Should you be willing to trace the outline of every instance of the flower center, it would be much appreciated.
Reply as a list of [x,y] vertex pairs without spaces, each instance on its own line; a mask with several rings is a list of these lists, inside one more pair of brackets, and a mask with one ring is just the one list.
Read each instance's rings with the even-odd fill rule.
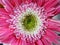
[[24,16],[24,19],[22,19],[22,23],[24,24],[22,24],[25,30],[28,31],[35,31],[32,29],[36,28],[37,24],[37,21],[35,16],[34,15],[30,13],[30,14]]
[[[15,29],[14,34],[15,32],[16,37],[20,37],[24,39],[28,39],[29,37],[29,41],[30,40],[34,39],[32,40],[38,40],[40,37],[41,39],[41,37],[44,33],[43,29],[44,25],[43,23],[45,19],[44,16],[45,18],[43,11],[44,9],[41,7],[37,7],[37,5],[32,3],[28,4],[26,4],[20,5],[18,8],[17,6],[15,10],[14,8],[14,11],[15,15],[11,15],[9,16],[13,18],[9,20],[13,21],[13,25],[8,26],[11,28],[14,28]],[[22,35],[22,36],[21,37],[21,35]]]

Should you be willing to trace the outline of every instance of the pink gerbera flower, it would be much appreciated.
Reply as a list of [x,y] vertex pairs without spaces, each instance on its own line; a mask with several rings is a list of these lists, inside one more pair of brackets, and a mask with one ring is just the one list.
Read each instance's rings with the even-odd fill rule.
[[5,8],[0,8],[0,42],[4,43],[8,43],[12,45],[52,45],[53,43],[57,45],[60,45],[59,40],[60,40],[60,36],[59,36],[55,33],[57,32],[55,31],[60,32],[60,21],[53,19],[54,16],[60,13],[60,9],[59,0],[0,0],[0,5],[1,3],[4,7]]

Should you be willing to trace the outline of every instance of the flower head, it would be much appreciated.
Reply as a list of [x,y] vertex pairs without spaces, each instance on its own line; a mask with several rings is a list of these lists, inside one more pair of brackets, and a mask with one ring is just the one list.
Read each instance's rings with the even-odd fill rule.
[[52,45],[53,43],[59,45],[60,44],[58,40],[60,40],[60,36],[59,36],[55,33],[57,32],[55,31],[60,32],[60,21],[53,19],[54,16],[60,13],[60,7],[59,0],[0,0],[1,5],[0,3],[1,7],[5,7],[4,8],[0,8],[0,42],[12,44],[10,45]]

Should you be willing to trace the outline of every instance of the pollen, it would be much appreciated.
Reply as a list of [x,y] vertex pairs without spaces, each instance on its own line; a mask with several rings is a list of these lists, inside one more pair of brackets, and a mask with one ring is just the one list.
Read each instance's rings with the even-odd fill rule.
[[24,19],[22,19],[22,23],[24,24],[22,24],[25,30],[28,31],[34,31],[34,27],[35,29],[37,25],[37,20],[35,16],[34,15],[30,13],[30,14],[24,16]]

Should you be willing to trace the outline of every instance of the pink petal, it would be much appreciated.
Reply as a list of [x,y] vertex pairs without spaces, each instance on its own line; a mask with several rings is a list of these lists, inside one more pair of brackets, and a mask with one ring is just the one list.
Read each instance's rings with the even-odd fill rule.
[[[47,37],[54,43],[58,45],[60,44],[58,41],[56,36],[52,35],[52,33],[51,32],[47,30],[46,33],[46,37]],[[54,33],[53,32],[53,34],[54,34]]]
[[48,10],[52,7],[56,5],[59,1],[57,0],[49,0],[44,6],[45,9]]
[[40,6],[43,6],[45,0],[32,0],[32,2],[36,3]]
[[56,14],[54,15],[60,14],[60,6],[55,7],[57,8],[51,13]]
[[33,3],[36,3],[38,1],[36,0],[32,0]]
[[[60,6],[56,6],[58,7],[52,8],[46,12],[48,13],[46,16],[50,17],[48,16],[54,16],[58,14],[60,14]],[[50,14],[51,14],[52,15],[50,15]]]
[[19,45],[27,45],[26,40],[22,40],[22,38],[19,43]]
[[[19,6],[19,1],[21,5],[22,1],[23,0],[11,0],[12,4],[14,1],[15,5],[15,6]],[[13,1],[13,2],[12,3],[12,1]]]
[[18,39],[14,37],[11,42],[11,45],[19,45],[20,39]]
[[7,0],[2,0],[2,3],[5,5],[3,5],[5,8],[7,12],[9,12],[13,11],[13,7],[11,3]]
[[47,28],[48,28],[55,31],[59,31],[60,33],[60,21],[54,20],[52,19],[48,19],[47,24],[46,22]]
[[[13,30],[11,31],[10,29],[2,27],[0,27],[0,41],[2,41],[6,42],[3,40],[9,39],[9,36],[13,34]],[[10,40],[8,40],[8,41],[9,41]]]
[[15,0],[9,0],[9,1],[14,8],[16,5],[14,1]]
[[15,6],[18,6],[22,4],[23,3],[24,4],[25,3],[29,3],[33,0],[13,0],[14,3],[15,1]]
[[43,45],[42,41],[40,40],[39,40],[35,42],[37,43],[35,44],[39,45]]
[[45,16],[48,18],[50,18],[54,16],[55,16],[55,15],[51,13],[47,13]]
[[10,24],[6,22],[6,19],[0,18],[0,27],[4,26],[2,27],[8,27],[9,25]]
[[44,45],[52,45],[52,43],[49,39],[48,41],[48,38],[42,37],[42,39],[41,39]]
[[45,2],[45,0],[37,0],[37,4],[40,6],[43,6]]
[[33,42],[21,39],[19,45],[35,45],[35,43]]
[[8,12],[6,12],[6,10],[2,8],[0,8],[0,15],[3,14],[8,14]]
[[2,8],[0,8],[0,28],[2,26],[6,27],[9,26],[9,22],[8,24],[6,20],[10,19],[9,13],[7,12]]
[[0,41],[6,43],[11,43],[11,42],[14,38],[14,36],[12,35],[9,36],[5,39]]
[[22,3],[31,3],[33,1],[31,0],[22,0]]
[[4,5],[2,1],[3,0],[0,0],[0,4]]
[[58,40],[60,40],[60,36],[58,36]]
[[[50,34],[54,39],[58,39],[58,35],[51,30],[47,29],[46,33],[47,33],[48,36]],[[52,34],[53,34],[53,35],[52,36]]]

